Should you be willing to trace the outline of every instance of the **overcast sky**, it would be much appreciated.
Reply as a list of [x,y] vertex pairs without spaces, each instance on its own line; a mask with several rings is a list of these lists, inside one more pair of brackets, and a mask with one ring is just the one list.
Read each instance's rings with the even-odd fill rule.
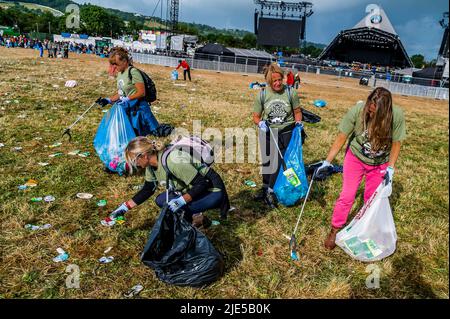
[[[314,14],[307,20],[306,35],[307,41],[326,44],[333,40],[339,31],[353,27],[365,16],[366,6],[371,3],[376,3],[384,9],[407,51],[409,55],[420,53],[425,55],[428,60],[436,58],[442,38],[443,31],[438,22],[442,17],[442,13],[449,10],[448,0],[379,0],[375,2],[359,0],[307,0],[313,4]],[[180,7],[179,20],[185,22],[194,22],[213,26],[219,28],[229,28],[253,31],[253,14],[256,7],[253,0],[180,0]],[[154,16],[161,17],[161,11],[160,6],[156,7],[159,0],[74,0],[80,3],[88,2],[105,7],[115,8],[125,11],[151,15],[156,8]],[[166,8],[167,0],[160,0],[164,3],[163,12],[163,18],[166,18]]]

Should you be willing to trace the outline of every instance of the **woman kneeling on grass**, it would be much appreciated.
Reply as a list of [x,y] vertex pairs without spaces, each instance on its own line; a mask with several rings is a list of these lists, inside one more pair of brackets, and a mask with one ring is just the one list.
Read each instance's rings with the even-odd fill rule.
[[354,201],[361,179],[365,177],[364,203],[369,199],[384,178],[387,183],[392,183],[395,164],[399,155],[401,143],[406,134],[403,111],[399,108],[392,105],[392,97],[390,92],[386,89],[378,87],[368,97],[366,102],[360,101],[344,116],[339,126],[339,133],[326,158],[322,165],[317,172],[328,167],[350,135],[350,140],[346,151],[343,168],[343,188],[335,205],[332,217],[332,228],[325,242],[325,247],[330,250],[335,248],[336,235],[346,222]]
[[[207,210],[220,208],[222,217],[226,215],[230,207],[227,193],[222,179],[212,168],[193,161],[193,157],[187,152],[174,148],[167,156],[166,166],[170,173],[170,181],[174,189],[168,194],[168,207],[173,213],[183,206],[184,217],[187,221],[192,222],[192,226],[206,228],[211,225],[211,221],[201,213]],[[162,158],[167,148],[163,146],[161,142],[154,141],[146,137],[136,137],[126,146],[125,155],[127,163],[132,169],[138,167],[145,169],[145,182],[143,187],[132,199],[125,202],[110,214],[110,218],[114,219],[125,214],[129,210],[141,204],[153,195],[156,190],[158,184],[166,184],[167,175],[162,163]],[[158,206],[163,207],[166,203],[167,192],[163,192],[156,197],[155,201]]]

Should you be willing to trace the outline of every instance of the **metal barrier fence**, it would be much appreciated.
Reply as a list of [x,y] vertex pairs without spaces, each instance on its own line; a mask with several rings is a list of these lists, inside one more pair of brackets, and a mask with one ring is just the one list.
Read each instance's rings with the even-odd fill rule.
[[[357,71],[335,68],[303,64],[289,63],[284,66],[302,72],[335,76],[339,78],[352,78],[359,79],[363,77],[371,78],[369,86],[381,86],[386,88],[395,94],[407,95],[421,97],[449,100],[449,88],[440,87],[441,82],[436,80],[415,78],[399,75],[393,75],[388,81],[385,74],[374,74],[369,71]],[[256,59],[236,57],[230,57],[214,55],[205,55],[192,58],[185,58],[192,68],[208,70],[243,73],[261,73],[264,66],[269,61],[266,59]],[[142,53],[132,53],[133,61],[146,64],[154,64],[176,68],[180,58],[160,55],[154,55]]]
[[[184,58],[192,68],[197,69],[213,70],[218,71],[244,73],[257,73],[261,72],[262,68],[267,62],[263,60],[254,59],[222,57],[220,56],[210,56],[211,58],[204,57],[200,58]],[[154,64],[177,68],[180,58],[167,56],[138,53],[132,53],[133,61],[146,64]]]
[[372,85],[375,86],[379,86],[383,87],[387,89],[393,93],[412,96],[431,98],[446,100],[449,100],[449,88],[436,87],[419,85],[393,82],[392,81],[380,80],[377,79]]

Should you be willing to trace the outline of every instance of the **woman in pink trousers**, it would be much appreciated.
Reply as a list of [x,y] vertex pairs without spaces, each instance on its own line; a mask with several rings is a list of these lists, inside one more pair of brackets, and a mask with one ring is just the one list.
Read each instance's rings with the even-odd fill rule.
[[339,126],[339,133],[322,165],[318,169],[316,173],[327,168],[349,138],[343,165],[343,183],[342,190],[334,208],[331,224],[332,228],[325,241],[325,247],[330,250],[335,248],[336,233],[346,224],[347,218],[354,202],[357,191],[364,176],[365,178],[364,203],[368,200],[382,181],[386,179],[386,183],[392,183],[394,168],[400,152],[401,141],[405,138],[406,132],[403,112],[398,106],[393,106],[391,93],[386,88],[378,87],[368,96],[366,102],[360,101],[347,112]]

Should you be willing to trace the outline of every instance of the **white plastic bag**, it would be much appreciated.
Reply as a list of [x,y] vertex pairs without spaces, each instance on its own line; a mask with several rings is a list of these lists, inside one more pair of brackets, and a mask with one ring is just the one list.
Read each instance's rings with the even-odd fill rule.
[[385,182],[382,181],[372,196],[361,209],[349,225],[336,234],[336,244],[340,247],[353,258],[365,262],[378,261],[394,253],[396,246],[397,236],[389,199],[392,192],[392,188],[391,184],[385,186]]

